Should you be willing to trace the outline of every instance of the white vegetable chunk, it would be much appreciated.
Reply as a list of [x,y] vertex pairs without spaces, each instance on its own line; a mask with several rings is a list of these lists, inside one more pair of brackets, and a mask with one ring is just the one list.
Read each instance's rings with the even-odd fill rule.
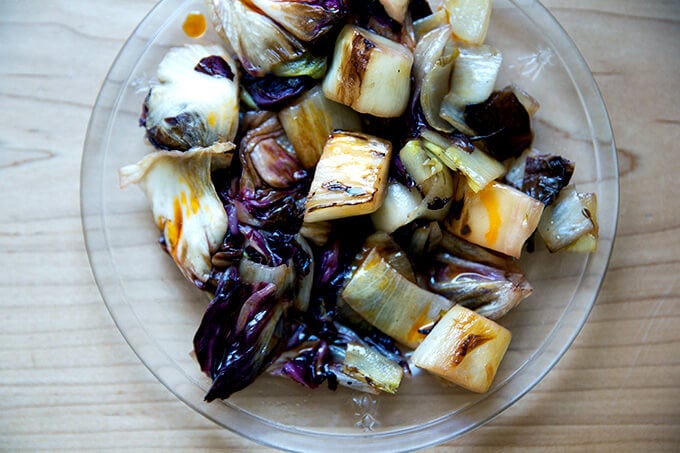
[[444,297],[428,291],[410,281],[387,262],[378,249],[373,248],[359,265],[341,293],[342,299],[355,311],[374,326],[400,343],[413,348],[417,347],[423,340],[426,334],[423,330],[430,326],[452,307],[453,303]]
[[348,107],[329,100],[323,94],[320,87],[316,86],[290,105],[279,112],[278,116],[288,138],[295,149],[297,156],[304,168],[308,169],[313,167],[317,164],[330,133],[337,129],[357,132],[361,132],[361,121],[357,113]]
[[149,140],[157,147],[165,149],[184,150],[198,146],[209,146],[218,141],[225,142],[233,140],[237,132],[239,120],[239,100],[238,73],[235,61],[219,46],[188,45],[170,50],[159,65],[157,75],[160,83],[151,88],[144,103],[144,110],[140,122],[145,126]]
[[470,189],[463,178],[459,176],[455,178],[456,184],[456,191],[454,195],[454,208],[446,221],[447,229],[454,234],[470,242],[502,253],[516,258],[520,257],[524,243],[535,230],[541,217],[544,206],[541,202],[507,185],[494,181],[489,184],[483,189],[476,193]]
[[210,178],[212,170],[229,166],[233,156],[234,145],[230,143],[219,143],[209,148],[195,148],[186,152],[175,151],[151,153],[135,164],[126,166],[119,170],[120,185],[123,188],[131,184],[138,184],[149,199],[156,224],[163,233],[166,249],[186,278],[193,283],[197,281],[206,282],[211,270],[211,256],[219,249],[227,229],[228,221],[224,207],[217,194]]
[[441,319],[414,352],[412,360],[415,365],[473,392],[484,393],[488,391],[511,340],[511,332],[498,324],[466,308],[456,305]]
[[448,13],[451,26],[455,37],[459,40],[467,44],[478,45],[482,44],[485,40],[489,24],[492,7],[492,0],[443,0],[443,7]]
[[402,24],[407,14],[409,1],[407,0],[379,0],[382,5],[389,16],[396,21]]
[[571,246],[570,251],[581,252],[591,252],[596,250],[598,237],[597,212],[597,199],[594,193],[577,192],[574,186],[566,186],[560,193],[554,203],[546,207],[537,229],[551,253]]
[[406,110],[410,93],[410,79],[413,55],[407,47],[368,30],[355,26],[347,25],[342,30],[336,42],[332,63],[323,82],[323,93],[330,99],[348,106],[359,112],[381,117],[397,117]]
[[451,88],[444,102],[449,102],[459,110],[464,110],[466,105],[480,103],[486,100],[493,91],[502,62],[502,54],[496,49],[487,45],[476,47],[460,47],[459,51],[451,77]]
[[385,197],[389,164],[392,148],[390,142],[376,137],[361,133],[336,131],[328,139],[316,169],[306,202],[304,220],[308,223],[372,213],[382,205]]

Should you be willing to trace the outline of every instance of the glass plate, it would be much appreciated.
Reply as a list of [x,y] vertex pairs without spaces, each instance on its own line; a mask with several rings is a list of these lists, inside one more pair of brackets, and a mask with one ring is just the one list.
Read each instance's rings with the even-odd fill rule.
[[207,304],[206,296],[187,283],[157,243],[158,234],[142,191],[135,188],[119,189],[117,169],[137,161],[151,150],[138,123],[142,102],[161,59],[170,47],[190,42],[215,43],[220,41],[210,29],[200,40],[186,38],[180,25],[190,11],[206,11],[202,0],[168,0],[160,2],[139,25],[119,54],[103,84],[91,118],[83,153],[81,187],[83,228],[91,266],[103,300],[127,342],[152,373],[182,401],[214,422],[257,442],[288,450],[378,449],[382,451],[416,449],[448,441],[486,423],[524,395],[550,371],[579,333],[596,299],[607,268],[615,234],[618,211],[618,172],[614,142],[605,106],[586,63],[564,30],[537,0],[495,0],[487,42],[502,50],[504,61],[498,84],[517,83],[542,103],[533,122],[536,149],[563,155],[576,162],[575,182],[579,190],[597,192],[600,241],[597,252],[589,255],[564,253],[552,256],[541,248],[522,258],[522,265],[536,292],[500,322],[513,332],[513,340],[490,391],[482,396],[451,387],[422,372],[404,381],[396,396],[371,396],[341,388],[335,392],[322,388],[312,392],[284,379],[264,376],[225,402],[203,403],[203,398],[210,384],[191,355],[192,339]]

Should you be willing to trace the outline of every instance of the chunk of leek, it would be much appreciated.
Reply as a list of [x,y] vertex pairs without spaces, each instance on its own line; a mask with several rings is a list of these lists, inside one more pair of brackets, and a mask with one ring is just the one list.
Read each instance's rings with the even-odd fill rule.
[[456,305],[449,310],[446,314],[434,327],[431,332],[414,352],[412,360],[415,365],[473,392],[484,393],[489,389],[511,340],[511,334],[509,330],[469,309]]
[[444,101],[450,103],[462,112],[467,104],[475,104],[485,101],[493,91],[502,62],[502,55],[498,50],[488,45],[484,45],[477,47],[460,47],[454,70],[451,75],[451,88]]
[[359,116],[351,109],[328,99],[323,95],[320,86],[316,86],[290,105],[279,112],[278,116],[289,140],[295,149],[297,157],[305,169],[313,168],[318,162],[327,140],[332,131],[337,129],[349,131],[360,132],[362,128]]
[[329,99],[347,105],[359,112],[381,117],[398,117],[404,112],[408,104],[410,92],[410,79],[413,55],[407,47],[368,30],[348,24],[342,30],[336,42],[332,63],[323,82],[323,92]]
[[417,347],[427,334],[420,329],[431,325],[436,321],[452,306],[452,302],[443,297],[425,290],[410,281],[386,262],[377,249],[372,249],[359,265],[341,292],[341,296],[347,304],[375,327],[393,338],[398,342],[413,348]]
[[449,141],[435,132],[428,130],[422,130],[421,135],[424,140],[424,144],[425,148],[440,160],[445,165],[453,170],[457,170],[464,174],[471,189],[476,193],[493,181],[503,176],[506,170],[503,164],[494,159],[479,149],[475,147],[471,153],[463,149],[454,143]]
[[487,33],[492,7],[492,0],[443,0],[443,5],[448,14],[450,24],[452,28],[454,36],[459,40],[465,43],[475,45],[479,45],[483,43]]
[[483,189],[476,193],[468,187],[463,178],[457,175],[454,202],[456,209],[452,209],[451,213],[446,221],[446,228],[454,234],[470,242],[519,259],[524,244],[536,228],[543,212],[544,205],[539,201],[507,185],[494,181],[489,184]]
[[403,370],[401,366],[395,362],[389,359],[362,342],[349,342],[346,347],[342,364],[342,370],[344,374],[352,376],[355,379],[365,383],[376,390],[394,394],[397,390],[401,382],[403,375]]
[[304,221],[308,223],[372,213],[382,205],[385,197],[389,164],[392,149],[390,142],[373,136],[353,132],[335,131],[327,141],[316,169],[306,202]]
[[446,12],[442,9],[440,9],[427,16],[414,21],[413,26],[416,41],[420,41],[427,33],[440,26],[449,24]]

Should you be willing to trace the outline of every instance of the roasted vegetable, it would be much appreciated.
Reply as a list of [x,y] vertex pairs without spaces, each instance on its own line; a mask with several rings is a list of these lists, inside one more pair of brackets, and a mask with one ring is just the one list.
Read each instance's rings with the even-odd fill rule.
[[441,108],[437,113],[458,129],[473,136],[473,130],[464,122],[464,112],[467,105],[480,103],[485,101],[493,91],[502,61],[501,53],[496,49],[487,45],[475,47],[460,47],[451,76],[450,87],[449,91],[440,102]]
[[469,105],[465,109],[464,118],[466,123],[483,139],[490,154],[499,161],[503,161],[509,158],[518,156],[531,145],[533,138],[529,113],[517,97],[512,86],[493,92],[489,98],[482,103]]
[[445,230],[440,233],[441,236],[437,244],[441,250],[460,258],[477,263],[487,265],[499,269],[514,272],[519,272],[518,261],[506,255],[494,252],[460,238]]
[[458,55],[458,50],[453,43],[450,26],[445,24],[429,32],[418,41],[414,54],[414,62],[413,71],[417,86],[420,104],[427,123],[432,127],[442,132],[452,132],[454,128],[440,117],[441,101],[449,90],[451,74]]
[[408,48],[368,30],[356,26],[346,25],[340,34],[336,42],[332,63],[323,82],[323,92],[329,99],[351,107],[356,111],[380,117],[397,117],[405,111],[408,103],[410,91],[410,77],[413,55]]
[[578,193],[573,186],[564,188],[553,204],[546,208],[538,226],[538,231],[551,253],[573,244],[572,251],[592,252],[596,249],[598,232],[596,216],[597,208],[597,201],[595,193]]
[[256,7],[270,18],[297,38],[304,42],[313,41],[331,30],[333,26],[341,20],[346,13],[345,0],[310,0],[306,1],[294,0],[249,0]]
[[462,306],[456,305],[447,312],[413,353],[412,360],[415,365],[458,385],[477,393],[487,392],[495,377],[498,367],[504,356],[511,339],[510,331],[496,323]]
[[380,2],[383,6],[388,15],[393,19],[400,23],[403,23],[406,16],[408,10],[409,0],[380,0]]
[[491,182],[483,189],[476,193],[469,188],[464,179],[459,176],[454,179],[455,191],[452,211],[446,221],[447,228],[454,234],[468,241],[519,259],[524,244],[537,227],[544,205],[537,200],[511,187],[495,181]]
[[574,170],[574,163],[560,156],[540,154],[536,156],[528,156],[525,163],[522,191],[535,198],[547,205],[551,204],[558,196],[563,187],[567,186],[570,180]]
[[237,56],[243,67],[249,74],[256,76],[264,76],[277,64],[298,59],[307,52],[302,42],[275,22],[249,1],[243,0],[208,0],[207,4],[211,11],[211,17],[216,30]]
[[362,342],[349,342],[346,347],[342,363],[343,373],[363,382],[377,390],[393,394],[397,391],[403,376],[403,371],[401,366],[385,357],[367,345]]
[[425,148],[448,167],[465,175],[467,183],[474,192],[478,192],[490,183],[505,174],[505,167],[500,163],[476,147],[469,148],[469,142],[462,139],[450,140],[432,131],[425,130],[421,132]]
[[405,359],[400,355],[387,352],[368,337],[362,339],[355,331],[336,322],[326,322],[322,330],[315,332],[309,323],[293,316],[286,325],[284,336],[288,338],[286,349],[268,369],[270,374],[287,377],[308,388],[316,388],[326,380],[330,389],[335,389],[338,384],[360,391],[376,394],[381,392],[396,393],[404,373],[401,363]]
[[486,317],[495,320],[501,318],[517,305],[524,299],[533,293],[533,289],[522,273],[499,269],[467,260],[445,253],[441,253],[435,258],[435,262],[428,271],[428,283],[429,289],[448,298],[456,304],[469,308]]
[[387,263],[378,249],[373,248],[360,262],[342,291],[341,296],[353,309],[374,326],[404,345],[414,348],[425,338],[426,333],[422,330],[436,321],[452,306],[452,302],[440,296],[425,290],[410,281]]
[[483,43],[487,33],[492,7],[492,0],[443,0],[443,7],[447,12],[449,17],[449,21],[454,35],[457,39],[465,43],[475,45],[479,45]]
[[211,171],[229,166],[233,155],[234,144],[218,143],[209,148],[195,148],[186,152],[175,151],[151,153],[136,164],[126,166],[120,169],[119,174],[121,188],[133,184],[138,184],[145,193],[151,204],[152,213],[156,223],[163,233],[163,242],[166,249],[186,278],[191,282],[200,285],[208,280],[211,269],[211,257],[218,249],[227,230],[228,222],[227,215],[211,181]]
[[253,226],[269,228],[275,225],[278,229],[291,233],[297,232],[300,227],[309,175],[302,167],[276,116],[268,112],[250,121],[250,128],[241,141],[239,155],[242,171],[238,183],[238,191],[234,194],[232,187],[225,195],[228,203],[234,203],[241,221]]
[[387,191],[387,195],[383,204],[372,216],[373,223],[376,229],[390,233],[402,226],[418,218],[441,220],[446,216],[453,194],[453,183],[450,170],[435,157],[428,154],[418,140],[411,140],[401,149],[399,156],[403,167],[415,184],[413,188],[409,188],[397,182],[390,182]]
[[307,169],[312,168],[317,164],[327,140],[333,129],[361,132],[362,127],[361,122],[356,112],[345,106],[329,100],[323,94],[320,87],[316,86],[292,104],[279,112],[279,119],[303,167]]
[[436,28],[444,25],[448,25],[448,20],[446,10],[440,9],[435,12],[422,17],[413,22],[414,35],[417,42],[420,42],[425,35]]
[[262,77],[255,77],[245,73],[242,82],[245,89],[252,100],[258,108],[273,111],[278,111],[297,98],[310,88],[316,84],[315,80],[309,76],[287,77],[280,77],[273,74],[268,74]]
[[156,148],[168,150],[186,150],[193,147],[207,147],[219,141],[226,142],[233,140],[236,134],[239,120],[238,90],[238,77],[235,63],[221,47],[217,46],[206,47],[197,45],[189,45],[184,47],[171,49],[164,58],[158,68],[158,76],[159,84],[151,88],[144,102],[140,125],[145,127],[147,138]]
[[391,149],[391,143],[378,138],[361,133],[334,131],[328,140],[316,169],[307,198],[304,218],[305,222],[314,222],[371,213],[378,209],[384,200]]
[[271,360],[281,341],[275,334],[286,308],[286,301],[274,296],[277,287],[269,282],[250,285],[241,282],[236,271],[231,267],[222,274],[215,296],[208,307],[194,338],[194,350],[201,369],[214,381],[204,399],[209,402],[218,398],[228,398],[231,394],[244,388],[263,372]]

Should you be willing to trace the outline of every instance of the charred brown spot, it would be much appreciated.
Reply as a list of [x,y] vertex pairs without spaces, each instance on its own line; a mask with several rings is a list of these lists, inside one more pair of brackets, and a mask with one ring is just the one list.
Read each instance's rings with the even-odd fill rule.
[[372,50],[376,47],[374,43],[367,39],[359,33],[355,33],[352,39],[350,50],[350,57],[342,62],[340,73],[344,76],[344,80],[341,82],[338,94],[339,102],[350,105],[358,98],[360,94],[363,77],[369,63]]
[[465,236],[469,235],[471,233],[471,229],[469,225],[468,224],[464,224],[461,229],[459,233]]
[[351,187],[339,181],[333,180],[335,181],[329,181],[322,184],[322,187],[328,190],[333,191],[347,191],[352,188]]
[[585,208],[583,208],[581,212],[584,217],[590,220],[592,220],[592,215],[589,209]]
[[452,362],[455,367],[460,364],[466,356],[470,352],[493,338],[481,335],[470,334],[460,343],[454,352]]
[[459,199],[453,199],[451,204],[450,211],[451,214],[455,220],[460,220],[461,218],[462,213],[464,205],[464,197],[463,197]]

